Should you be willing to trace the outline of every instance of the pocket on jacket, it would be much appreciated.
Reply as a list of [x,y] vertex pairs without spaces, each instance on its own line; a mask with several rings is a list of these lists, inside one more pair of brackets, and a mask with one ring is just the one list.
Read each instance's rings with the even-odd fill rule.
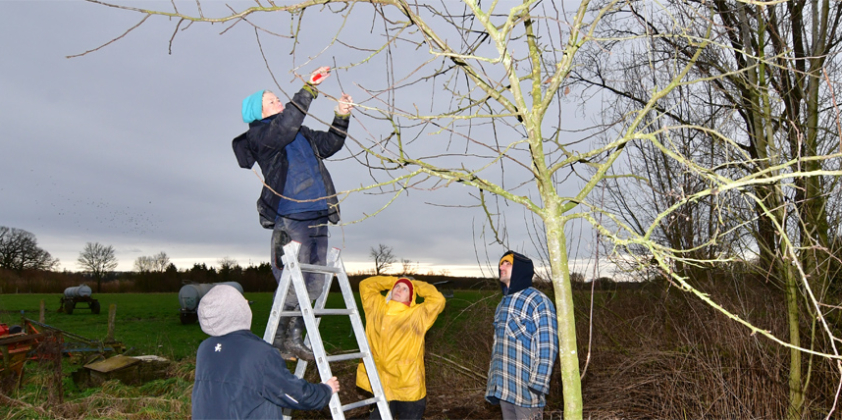
[[392,385],[397,387],[392,391],[402,394],[412,393],[413,394],[417,393],[422,383],[422,379],[418,365],[413,361],[401,361],[396,364],[398,376],[398,383]]
[[518,338],[525,337],[531,339],[532,334],[529,331],[529,329],[525,323],[521,319],[514,317],[509,317],[506,326],[506,333],[511,336]]

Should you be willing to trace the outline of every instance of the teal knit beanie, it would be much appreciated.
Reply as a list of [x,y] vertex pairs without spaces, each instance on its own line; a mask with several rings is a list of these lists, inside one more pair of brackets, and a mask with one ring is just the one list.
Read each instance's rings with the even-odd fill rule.
[[262,118],[262,99],[264,90],[260,90],[244,99],[242,105],[242,118],[245,123],[249,123],[263,119]]

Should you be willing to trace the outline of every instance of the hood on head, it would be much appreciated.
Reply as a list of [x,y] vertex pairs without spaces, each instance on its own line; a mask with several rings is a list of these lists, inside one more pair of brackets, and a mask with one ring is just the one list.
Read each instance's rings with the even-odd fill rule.
[[216,337],[240,330],[250,330],[252,315],[248,302],[238,290],[231,286],[222,284],[218,284],[212,288],[201,299],[197,310],[199,322],[202,329],[206,334]]
[[411,278],[405,277],[401,277],[395,281],[386,296],[386,302],[391,301],[391,297],[392,291],[396,285],[400,282],[405,282],[409,283],[410,293],[410,301],[408,306],[414,306],[416,303],[416,295],[415,286],[413,283]]
[[[534,276],[534,266],[532,260],[525,256],[516,252],[509,250],[501,257],[500,262],[504,260],[510,260],[512,264],[511,279],[508,287],[500,280],[500,285],[504,295],[512,294],[532,286],[532,280]],[[498,279],[500,274],[498,261]]]

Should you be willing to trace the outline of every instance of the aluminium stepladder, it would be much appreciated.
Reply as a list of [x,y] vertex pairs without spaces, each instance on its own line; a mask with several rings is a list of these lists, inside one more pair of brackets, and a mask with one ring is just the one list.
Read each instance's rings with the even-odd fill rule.
[[[310,344],[321,380],[325,381],[332,376],[329,362],[362,358],[371,386],[373,397],[359,402],[342,405],[338,393],[332,394],[329,405],[333,420],[345,420],[344,412],[359,407],[377,403],[382,420],[393,420],[365,334],[363,326],[343,263],[340,257],[340,249],[332,248],[328,253],[326,266],[322,266],[299,263],[298,258],[300,243],[293,241],[285,246],[282,258],[284,265],[263,339],[269,344],[273,343],[280,319],[284,317],[301,316],[305,323],[307,334],[304,341]],[[318,328],[321,319],[315,317],[325,315],[345,315],[350,317],[351,324],[358,346],[357,352],[334,355],[327,355]],[[304,272],[325,275],[325,281],[321,294],[312,307],[303,276]],[[324,309],[334,276],[336,277],[344,299],[345,309]],[[300,311],[284,311],[283,306],[290,286],[294,287],[299,303]],[[298,359],[294,374],[299,378],[303,377],[308,364],[306,360]],[[291,410],[284,409],[284,420],[291,420]]]

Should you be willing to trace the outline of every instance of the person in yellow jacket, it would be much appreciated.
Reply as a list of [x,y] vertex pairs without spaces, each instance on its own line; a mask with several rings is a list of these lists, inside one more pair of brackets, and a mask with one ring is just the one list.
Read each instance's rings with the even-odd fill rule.
[[[366,320],[366,334],[392,416],[400,420],[421,419],[426,407],[426,390],[424,360],[425,335],[445,306],[445,298],[434,286],[422,281],[386,276],[375,276],[364,280],[358,285]],[[356,384],[362,389],[372,392],[364,364],[359,363]],[[379,409],[375,404],[370,419],[381,419]],[[424,301],[417,304],[416,296],[422,297]],[[385,297],[380,293],[389,291]]]

